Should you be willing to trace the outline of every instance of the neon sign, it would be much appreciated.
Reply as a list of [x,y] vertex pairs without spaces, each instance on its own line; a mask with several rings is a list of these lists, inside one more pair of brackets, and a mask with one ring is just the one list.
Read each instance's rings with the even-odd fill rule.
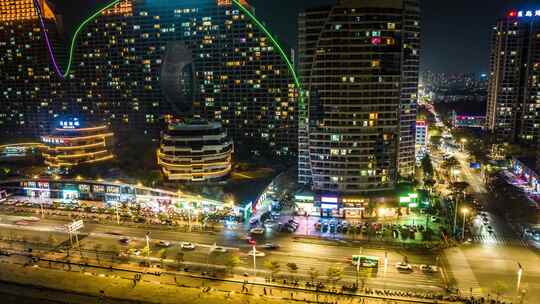
[[509,18],[510,17],[525,18],[540,17],[540,9],[538,10],[519,10],[521,11],[513,10],[508,13]]

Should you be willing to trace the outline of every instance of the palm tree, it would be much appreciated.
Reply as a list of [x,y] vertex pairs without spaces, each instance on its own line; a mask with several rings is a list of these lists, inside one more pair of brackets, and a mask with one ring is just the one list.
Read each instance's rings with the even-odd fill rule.
[[295,263],[287,263],[286,265],[288,269],[292,275],[291,274],[291,279],[295,278],[294,277],[293,273],[294,274],[296,274],[298,271],[298,265]]
[[320,276],[320,273],[316,268],[312,267],[308,270],[308,274],[310,278],[312,283]]
[[119,249],[117,245],[114,244],[110,246],[109,249],[111,253],[111,262],[114,263],[114,260],[116,256],[117,258],[120,252]]
[[236,255],[229,255],[226,260],[225,263],[226,268],[228,269],[232,276],[234,269],[238,266],[242,264],[242,263],[241,259]]
[[337,265],[333,266],[330,266],[327,271],[327,275],[328,279],[332,282],[334,286],[342,278],[343,274],[343,269],[341,266]]
[[267,260],[264,264],[265,268],[269,269],[270,270],[272,279],[274,279],[275,275],[279,272],[281,266],[279,262]]
[[164,248],[159,251],[159,252],[161,268],[163,269],[164,265],[164,261],[167,257],[168,253],[168,249],[166,248]]
[[177,269],[179,270],[181,266],[181,265],[184,261],[184,253],[180,251],[176,253],[175,260],[177,265]]

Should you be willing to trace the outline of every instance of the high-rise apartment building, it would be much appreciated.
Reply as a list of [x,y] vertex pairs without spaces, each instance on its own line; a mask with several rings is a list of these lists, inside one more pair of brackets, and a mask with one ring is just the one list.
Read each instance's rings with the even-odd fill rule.
[[[41,55],[40,64],[46,65],[48,81],[60,83],[64,96],[57,98],[54,92],[30,98],[32,104],[43,105],[51,116],[63,111],[93,122],[108,122],[118,135],[133,131],[150,134],[158,138],[162,117],[192,115],[211,121],[220,121],[240,147],[269,151],[279,154],[295,154],[297,149],[297,91],[291,70],[283,57],[286,56],[254,15],[254,9],[244,0],[189,0],[177,1],[155,0],[122,0],[87,22],[75,38],[72,53],[69,42],[62,47],[53,46],[53,54],[65,48],[69,50],[59,73],[62,77],[54,75],[54,64],[49,64],[46,45],[33,11],[32,36],[36,41],[31,50]],[[23,77],[16,82],[28,81],[28,76],[20,73],[17,67],[9,66],[9,77]],[[11,39],[28,39],[15,28],[12,33],[6,34],[4,41]],[[17,59],[24,68],[35,66],[37,59],[27,60],[23,57]],[[10,8],[25,0],[5,1]],[[36,92],[45,92],[45,85],[36,85]],[[12,111],[5,113],[2,107],[0,115],[13,115]],[[2,95],[2,103],[11,101]],[[22,42],[20,48],[24,50],[26,46]],[[45,116],[37,121],[46,121]],[[46,19],[45,11],[41,10],[42,14]]]
[[518,142],[525,145],[536,146],[540,141],[540,9],[519,11],[513,9],[505,17],[498,21],[493,30],[492,46],[490,70],[491,70],[488,97],[486,124],[487,129],[494,133],[497,139],[507,142]]
[[[46,50],[48,42],[53,48],[60,41],[59,36],[61,29],[61,16],[54,16],[53,9],[46,0],[0,0],[0,133],[0,137],[27,136],[35,135],[46,132],[52,124],[50,117],[62,107],[60,100],[62,96],[60,79],[56,78],[49,63],[49,57]],[[35,5],[39,5],[43,18],[43,27],[40,22]],[[47,42],[42,34],[42,28],[47,29],[51,41]],[[62,57],[61,50],[57,56]]]
[[313,190],[325,200],[329,194],[334,202],[349,197],[361,197],[368,194],[393,189],[399,176],[409,176],[414,173],[415,161],[415,133],[420,41],[420,12],[418,1],[404,0],[340,0],[335,5],[309,9],[299,15],[299,74],[309,102],[306,113],[301,113],[299,128],[299,183],[311,185]]

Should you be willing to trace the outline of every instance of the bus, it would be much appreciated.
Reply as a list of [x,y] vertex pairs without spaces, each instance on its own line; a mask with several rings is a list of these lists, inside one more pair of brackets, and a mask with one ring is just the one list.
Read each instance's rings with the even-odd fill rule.
[[358,265],[358,261],[360,261],[360,265],[361,267],[372,268],[378,268],[379,263],[379,259],[378,257],[370,256],[357,255],[353,255],[352,258],[352,264],[356,266]]

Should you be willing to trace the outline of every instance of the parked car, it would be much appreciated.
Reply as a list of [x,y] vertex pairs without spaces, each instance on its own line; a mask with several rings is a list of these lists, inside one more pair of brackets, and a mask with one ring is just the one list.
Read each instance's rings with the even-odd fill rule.
[[420,268],[420,270],[426,273],[434,273],[438,272],[438,268],[437,266],[429,265],[421,265]]
[[404,262],[400,262],[396,264],[396,269],[399,271],[404,271],[411,272],[412,270],[412,266],[409,264]]

